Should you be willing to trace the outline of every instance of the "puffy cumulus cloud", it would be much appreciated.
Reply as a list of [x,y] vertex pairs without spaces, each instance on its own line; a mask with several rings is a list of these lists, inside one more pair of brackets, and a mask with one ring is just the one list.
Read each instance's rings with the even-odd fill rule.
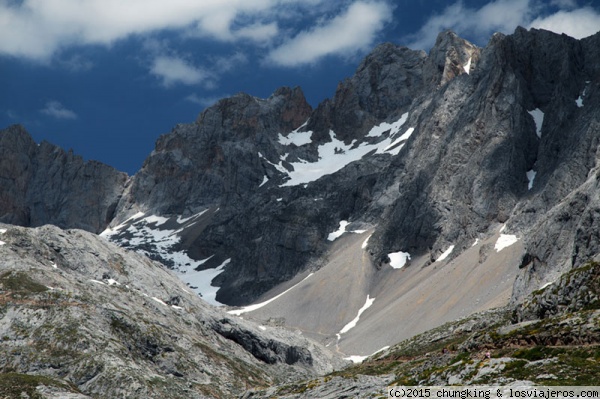
[[370,48],[377,34],[383,29],[386,22],[390,21],[392,14],[392,8],[388,3],[380,1],[356,1],[349,6],[345,12],[309,30],[300,33],[273,50],[268,55],[267,60],[277,65],[289,67],[313,63],[326,55],[347,55]]
[[186,30],[194,34],[222,40],[247,40],[264,42],[280,33],[277,24],[273,19],[280,8],[309,7],[325,0],[312,0],[306,3],[300,0],[171,0],[167,3],[163,0],[24,0],[20,1],[0,0],[0,54],[40,60],[46,60],[59,50],[68,46],[94,44],[107,45],[132,35],[141,35],[162,30]]
[[39,112],[57,119],[77,119],[77,114],[73,111],[67,108],[57,101],[48,101],[45,105]]
[[600,13],[589,7],[585,7],[569,11],[562,10],[546,17],[537,18],[531,22],[530,27],[548,30],[558,33],[564,33],[577,39],[580,39],[594,34],[600,30]]
[[155,43],[150,43],[152,50],[153,56],[148,68],[150,73],[160,79],[163,87],[170,88],[178,84],[189,85],[199,85],[207,89],[211,89],[215,88],[221,74],[229,71],[247,62],[247,57],[242,52],[236,52],[226,56],[210,56],[206,57],[206,65],[199,66],[194,64],[187,58],[172,54],[164,46],[154,46]]
[[166,55],[155,57],[150,68],[151,73],[161,79],[162,83],[165,87],[170,87],[176,84],[195,85],[203,83],[206,84],[210,84],[212,77],[210,73],[203,69],[195,66],[184,59],[172,56],[167,56]]
[[428,50],[434,43],[439,32],[448,29],[452,29],[460,35],[471,35],[480,38],[482,42],[488,39],[490,34],[497,31],[507,33],[511,32],[519,25],[526,26],[531,20],[533,14],[538,10],[531,0],[497,0],[488,3],[478,9],[470,8],[464,5],[461,0],[449,6],[440,14],[435,15],[428,19],[418,32],[404,39],[405,44],[414,49],[423,49]]
[[588,36],[600,30],[600,16],[598,12],[589,6],[579,8],[576,0],[553,0],[544,2],[539,0],[496,0],[488,3],[479,8],[467,8],[461,0],[447,7],[442,13],[431,17],[416,34],[404,38],[404,43],[412,48],[428,50],[435,42],[437,34],[446,29],[452,29],[460,35],[469,35],[481,44],[485,43],[493,32],[511,33],[518,26],[540,28],[559,33],[564,33],[576,38]]

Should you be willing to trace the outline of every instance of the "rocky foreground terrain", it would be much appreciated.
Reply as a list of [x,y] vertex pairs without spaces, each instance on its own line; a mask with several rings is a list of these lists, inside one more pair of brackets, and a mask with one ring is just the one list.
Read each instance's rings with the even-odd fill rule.
[[0,354],[0,397],[17,398],[24,391],[31,397],[74,398],[228,398],[240,396],[247,388],[265,386],[329,372],[346,364],[341,358],[296,333],[280,328],[259,326],[215,309],[187,290],[184,284],[161,265],[135,253],[123,250],[95,235],[79,230],[62,230],[51,225],[33,229],[0,224],[0,335],[2,350]]

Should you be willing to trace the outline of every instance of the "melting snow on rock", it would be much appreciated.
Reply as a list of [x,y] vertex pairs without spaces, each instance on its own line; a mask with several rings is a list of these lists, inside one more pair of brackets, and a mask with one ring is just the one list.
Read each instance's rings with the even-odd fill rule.
[[351,362],[355,363],[361,363],[366,359],[373,356],[378,353],[383,351],[389,349],[390,346],[386,346],[367,356],[355,355],[344,357],[345,360],[353,361]]
[[[230,259],[225,260],[219,267],[202,270],[196,270],[213,256],[202,260],[195,260],[191,258],[183,251],[174,251],[173,247],[180,242],[181,238],[178,234],[185,228],[194,225],[208,209],[185,218],[180,216],[175,220],[155,215],[146,216],[141,212],[137,213],[116,227],[107,229],[99,235],[117,242],[123,247],[133,249],[137,252],[147,255],[151,255],[145,248],[152,247],[152,253],[161,257],[166,264],[170,264],[179,277],[207,302],[213,305],[222,305],[216,301],[216,293],[219,288],[212,285],[212,280],[224,270]],[[176,228],[163,228],[170,221],[169,225]]]
[[293,144],[297,146],[300,146],[312,143],[311,137],[313,132],[312,131],[304,132],[299,132],[295,131],[291,133],[286,137],[281,134],[279,134],[278,140],[280,144],[284,145],[288,145]]
[[329,234],[327,239],[330,241],[334,241],[342,235],[347,232],[353,233],[360,234],[364,233],[367,230],[358,230],[346,231],[346,227],[349,223],[349,222],[343,220],[339,222],[339,229]]
[[238,316],[242,314],[256,310],[265,306],[281,297],[296,287],[314,274],[315,273],[310,273],[310,274],[303,279],[303,280],[274,297],[266,301],[260,303],[247,306],[243,307],[240,309],[229,311],[227,313]]
[[211,304],[217,306],[223,305],[216,301],[216,294],[219,288],[212,285],[212,280],[217,276],[223,272],[225,267],[231,262],[230,258],[225,260],[222,264],[215,268],[200,270],[194,270],[199,266],[209,260],[212,256],[208,258],[200,261],[193,261],[194,263],[187,266],[180,267],[178,274],[181,280],[185,282],[193,291],[201,295],[202,299]]
[[535,123],[536,129],[536,133],[539,138],[541,138],[541,131],[543,123],[544,117],[544,113],[538,108],[535,109],[531,111],[528,111],[529,113],[532,117]]
[[344,326],[340,331],[338,335],[338,340],[339,338],[339,334],[343,334],[348,332],[350,330],[355,327],[359,320],[362,313],[368,309],[373,303],[375,299],[376,298],[370,298],[368,294],[367,297],[365,304],[360,308],[356,317],[351,321]]
[[534,180],[536,176],[537,172],[532,169],[532,170],[527,171],[526,174],[528,181],[528,190],[531,190],[533,186]]
[[[281,161],[277,164],[266,160],[279,171],[287,175],[290,179],[282,184],[281,187],[305,184],[312,182],[326,175],[334,173],[352,162],[360,159],[369,153],[397,155],[415,129],[410,128],[398,138],[394,138],[400,131],[401,127],[409,116],[405,113],[400,119],[391,124],[385,122],[372,128],[366,137],[378,137],[389,131],[388,137],[374,144],[364,142],[358,145],[356,139],[348,145],[337,138],[334,132],[330,131],[330,142],[318,146],[318,159],[315,163],[302,160],[291,162],[294,170],[288,171],[281,163],[287,158],[287,154],[281,157]],[[260,153],[260,157],[265,158]]]
[[455,247],[456,246],[452,245],[445,251],[444,251],[436,261],[437,262],[441,261],[445,259],[451,254]]
[[472,61],[472,58],[470,57],[466,65],[463,66],[463,69],[466,74],[470,74],[471,65]]
[[390,259],[390,266],[395,269],[399,269],[403,267],[406,263],[407,261],[411,259],[410,254],[406,252],[400,252],[389,253],[388,256]]
[[508,247],[512,245],[518,241],[518,238],[514,235],[501,234],[496,242],[494,247],[497,252],[499,252],[503,249]]

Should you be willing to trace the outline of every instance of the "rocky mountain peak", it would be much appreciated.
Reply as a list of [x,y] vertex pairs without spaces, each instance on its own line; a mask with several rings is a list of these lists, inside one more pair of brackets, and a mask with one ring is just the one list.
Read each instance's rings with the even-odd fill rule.
[[313,130],[315,138],[319,140],[327,141],[329,137],[329,130],[333,130],[339,138],[348,143],[355,139],[362,137],[371,128],[382,120],[396,116],[405,111],[415,97],[419,96],[424,86],[422,71],[426,55],[423,51],[416,51],[389,43],[385,43],[376,47],[361,63],[352,77],[344,80],[338,84],[334,97],[321,103],[309,121],[308,129]]
[[24,226],[39,226],[50,223],[63,227],[79,228],[94,232],[101,232],[112,219],[115,208],[127,179],[127,175],[99,162],[86,160],[47,142],[36,143],[21,125],[13,125],[0,132],[0,221]]
[[290,131],[296,128],[306,121],[313,109],[307,102],[301,89],[297,87],[293,89],[286,87],[278,88],[268,99],[261,99],[242,93],[221,100],[201,113],[197,120],[200,129],[207,132],[213,132],[223,134],[222,139],[234,135],[238,138],[254,137],[259,133],[271,132],[272,133]]
[[470,73],[480,59],[480,49],[466,40],[460,37],[453,31],[448,30],[438,34],[435,44],[430,51],[425,70],[425,79],[428,83],[436,85],[443,85],[455,77],[465,73]]

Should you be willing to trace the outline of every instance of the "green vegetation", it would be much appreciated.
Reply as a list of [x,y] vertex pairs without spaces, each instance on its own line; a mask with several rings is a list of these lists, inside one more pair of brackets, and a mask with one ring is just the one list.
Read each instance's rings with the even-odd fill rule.
[[49,377],[14,373],[2,373],[0,376],[0,397],[5,398],[18,398],[23,397],[22,393],[27,394],[29,398],[36,399],[40,399],[44,397],[36,390],[36,386],[43,385],[53,387],[57,387],[69,392],[76,393],[80,393],[77,389],[70,385],[64,382],[50,378]]
[[30,294],[35,294],[48,291],[47,287],[35,281],[25,273],[20,271],[9,271],[4,273],[0,277],[0,283],[4,290],[20,294],[23,296]]

